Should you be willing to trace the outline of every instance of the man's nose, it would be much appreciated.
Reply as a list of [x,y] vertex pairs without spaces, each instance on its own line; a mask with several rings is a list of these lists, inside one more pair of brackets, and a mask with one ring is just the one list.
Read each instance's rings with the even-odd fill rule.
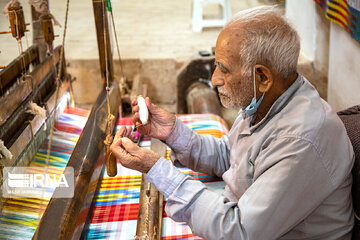
[[218,68],[217,66],[212,76],[211,81],[213,87],[223,86],[224,85],[224,81],[223,74],[222,75]]

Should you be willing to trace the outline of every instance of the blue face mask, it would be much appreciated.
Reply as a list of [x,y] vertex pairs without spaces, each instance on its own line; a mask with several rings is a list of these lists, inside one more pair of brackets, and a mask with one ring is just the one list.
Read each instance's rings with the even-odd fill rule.
[[254,91],[254,98],[253,96],[251,103],[244,109],[245,114],[249,115],[253,115],[257,110],[263,99],[265,93],[263,93],[263,94],[257,102],[256,94],[256,90],[255,75],[255,68],[253,69],[253,73]]

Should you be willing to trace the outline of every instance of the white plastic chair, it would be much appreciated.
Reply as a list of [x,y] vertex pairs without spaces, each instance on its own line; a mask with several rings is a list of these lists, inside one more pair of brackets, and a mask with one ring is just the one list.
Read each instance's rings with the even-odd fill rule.
[[[231,4],[230,0],[193,0],[192,26],[192,30],[195,32],[202,32],[202,29],[206,27],[223,27],[231,17]],[[213,3],[221,5],[223,14],[222,13],[223,18],[217,19],[203,19],[203,7],[209,3]]]

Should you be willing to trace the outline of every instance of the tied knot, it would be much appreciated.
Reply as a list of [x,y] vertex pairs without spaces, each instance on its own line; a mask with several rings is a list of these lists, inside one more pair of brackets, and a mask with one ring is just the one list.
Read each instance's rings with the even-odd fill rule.
[[106,146],[110,146],[112,144],[113,140],[113,136],[110,134],[108,134],[105,139],[104,142],[104,143]]

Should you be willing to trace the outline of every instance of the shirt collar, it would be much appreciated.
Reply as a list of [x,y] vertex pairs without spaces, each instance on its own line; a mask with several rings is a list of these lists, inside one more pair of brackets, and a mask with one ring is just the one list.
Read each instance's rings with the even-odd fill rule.
[[[257,124],[243,130],[240,134],[247,135],[249,135],[253,133],[257,128],[271,119],[272,117],[283,109],[289,101],[295,92],[303,85],[304,81],[303,77],[302,77],[299,73],[297,78],[291,86],[274,102],[272,106],[263,119],[258,123]],[[243,110],[239,110],[239,115],[242,115],[243,120],[244,119],[249,117],[252,118],[249,122],[253,122],[254,119],[255,121],[255,114],[251,116],[246,115]]]

